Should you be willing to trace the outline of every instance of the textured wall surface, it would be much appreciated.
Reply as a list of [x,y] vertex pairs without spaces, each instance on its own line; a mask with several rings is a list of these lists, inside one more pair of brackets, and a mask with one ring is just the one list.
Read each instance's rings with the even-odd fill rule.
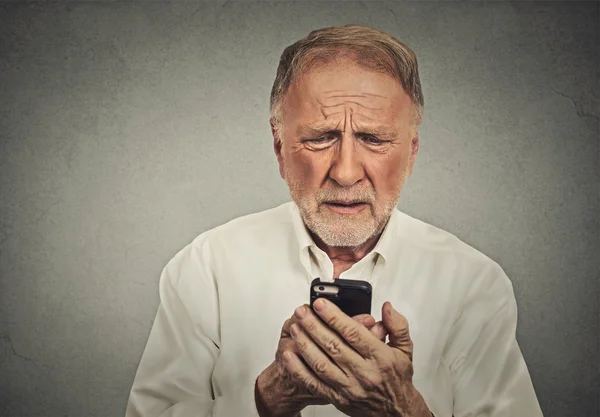
[[118,416],[124,413],[128,393],[158,305],[157,281],[164,264],[197,234],[238,216],[272,207],[290,199],[278,174],[268,122],[268,96],[282,48],[318,27],[349,23],[373,25],[407,42],[418,54],[426,103],[420,154],[399,206],[407,213],[450,231],[499,262],[513,281],[520,311],[518,337],[546,417],[590,417],[599,416],[599,166],[598,123],[599,9],[597,2],[453,3],[308,2],[250,3],[82,2],[36,3],[0,3],[0,416]]

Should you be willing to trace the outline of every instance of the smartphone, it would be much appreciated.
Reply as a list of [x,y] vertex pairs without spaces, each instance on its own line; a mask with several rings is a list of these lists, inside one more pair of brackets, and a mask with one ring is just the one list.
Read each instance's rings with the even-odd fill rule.
[[321,282],[320,278],[317,278],[312,281],[310,288],[310,306],[312,307],[315,300],[319,298],[325,298],[335,304],[347,315],[351,317],[361,314],[371,314],[372,287],[367,281],[337,279],[332,282]]

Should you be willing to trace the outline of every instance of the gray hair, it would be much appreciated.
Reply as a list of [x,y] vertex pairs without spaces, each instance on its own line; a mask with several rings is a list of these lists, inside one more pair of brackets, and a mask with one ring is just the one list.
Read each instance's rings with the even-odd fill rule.
[[281,56],[270,98],[270,108],[272,120],[280,140],[282,133],[282,116],[284,96],[293,81],[317,64],[324,64],[332,62],[341,55],[349,55],[359,65],[368,69],[387,74],[398,80],[400,84],[413,103],[415,112],[415,122],[418,126],[422,119],[424,102],[419,76],[416,54],[406,45],[385,32],[373,28],[356,25],[335,26],[312,31],[304,38],[285,48]]

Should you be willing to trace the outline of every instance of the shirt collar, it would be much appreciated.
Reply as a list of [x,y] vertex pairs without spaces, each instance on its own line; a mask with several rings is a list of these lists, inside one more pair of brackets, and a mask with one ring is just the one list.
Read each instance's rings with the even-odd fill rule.
[[[398,235],[399,219],[399,212],[397,208],[394,208],[380,238],[370,253],[374,252],[382,256],[387,261],[392,254],[395,239]],[[308,232],[300,213],[298,206],[292,200],[291,205],[292,220],[299,247],[299,251],[301,256],[305,249],[311,248],[320,250]]]
[[399,235],[399,218],[400,214],[397,208],[395,206],[378,241],[372,251],[377,253],[387,261],[393,256],[394,248],[398,241],[397,238]]
[[298,243],[298,253],[300,262],[304,267],[307,273],[307,277],[309,284],[315,278],[319,277],[323,280],[327,276],[320,276],[323,274],[313,271],[310,259],[310,253],[311,248],[315,252],[321,251],[316,244],[310,235],[306,227],[302,218],[298,207],[293,200],[290,204],[290,208],[295,235]]

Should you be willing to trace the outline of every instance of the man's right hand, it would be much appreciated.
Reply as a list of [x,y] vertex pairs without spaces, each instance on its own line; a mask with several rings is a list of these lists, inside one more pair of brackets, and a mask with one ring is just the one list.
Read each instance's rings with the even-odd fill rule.
[[[283,363],[283,352],[290,351],[299,354],[295,343],[290,334],[290,327],[297,320],[293,314],[290,319],[286,320],[282,329],[275,359],[257,378],[255,389],[255,399],[258,412],[261,417],[296,417],[307,405],[321,405],[328,404],[328,401],[320,397],[316,397],[301,386],[296,384],[289,374]],[[381,322],[376,323],[374,318],[367,314],[352,317],[364,325],[381,340],[385,341],[387,333]]]

